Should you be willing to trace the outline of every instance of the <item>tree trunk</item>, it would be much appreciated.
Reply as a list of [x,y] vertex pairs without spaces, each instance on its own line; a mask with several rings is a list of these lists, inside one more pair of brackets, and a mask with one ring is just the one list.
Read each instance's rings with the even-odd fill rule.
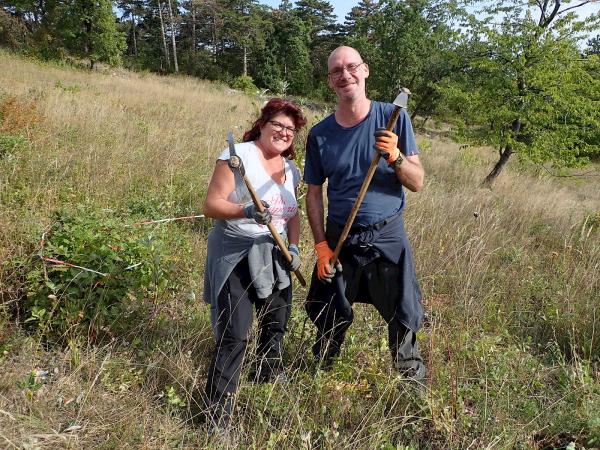
[[216,25],[216,21],[214,17],[213,17],[211,22],[212,26],[211,32],[212,42],[212,61],[215,65],[217,61],[217,40]]
[[166,41],[165,32],[164,22],[162,14],[162,8],[161,3],[162,2],[158,1],[159,14],[161,29],[161,33],[163,45],[163,49],[165,56],[166,61],[169,68],[171,67],[170,55],[169,54],[167,45]]
[[247,46],[245,45],[243,45],[243,76],[247,76]]
[[134,55],[138,56],[137,55],[137,47],[136,28],[135,17],[132,13],[131,19],[132,31],[133,44],[134,50]]
[[191,47],[190,49],[192,53],[196,53],[196,45],[197,41],[196,40],[196,8],[192,1],[191,8],[192,26]]
[[504,149],[500,151],[500,157],[498,161],[495,165],[493,169],[486,177],[482,183],[482,186],[487,187],[491,187],[491,186],[506,164],[509,158],[513,152],[511,145],[507,145]]
[[173,15],[172,11],[171,0],[168,0],[169,9],[168,11],[169,13],[171,33],[171,39],[173,52],[173,56],[175,72],[178,73],[178,66],[177,53],[175,35],[175,27]]
[[[482,183],[482,186],[491,187],[491,186],[506,164],[508,160],[513,153],[513,149],[512,145],[508,144],[504,148],[500,150],[500,157],[493,169],[486,177]],[[512,128],[512,135],[515,140],[518,138],[521,126],[521,122],[519,118],[518,118],[513,121],[511,128]]]
[[90,20],[86,18],[84,22],[84,26],[86,31],[86,34],[84,48],[85,54],[90,56],[90,70],[93,70],[95,67],[95,59],[91,58],[91,54],[93,50],[91,34],[92,32],[92,24]]

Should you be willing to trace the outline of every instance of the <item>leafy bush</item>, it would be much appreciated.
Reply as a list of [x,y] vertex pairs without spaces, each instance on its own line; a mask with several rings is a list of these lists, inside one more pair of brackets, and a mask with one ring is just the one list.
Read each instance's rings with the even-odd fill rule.
[[112,335],[132,321],[131,315],[144,310],[145,299],[157,299],[159,293],[167,286],[168,273],[164,263],[166,254],[161,244],[161,236],[156,236],[144,229],[129,227],[121,220],[106,211],[100,212],[80,206],[72,210],[58,212],[42,246],[40,256],[82,267],[89,270],[61,264],[40,258],[32,265],[26,265],[25,283],[27,296],[23,303],[25,322],[33,324],[50,340],[59,340],[75,334],[86,336],[93,341],[102,335]]
[[597,211],[597,212],[589,214],[585,219],[584,228],[587,224],[588,233],[592,231],[592,230],[596,230],[600,229],[600,211]]
[[247,93],[254,93],[258,91],[258,89],[254,83],[252,77],[248,76],[239,76],[234,78],[230,85],[234,89],[240,90]]
[[4,157],[4,156],[12,153],[20,147],[25,145],[26,141],[23,137],[4,134],[0,132],[0,158]]
[[276,94],[285,96],[289,90],[290,84],[287,80],[279,79],[278,78],[274,84],[274,89]]
[[16,50],[23,50],[30,44],[28,31],[23,21],[18,18],[13,16],[4,10],[0,10],[0,45],[6,47]]

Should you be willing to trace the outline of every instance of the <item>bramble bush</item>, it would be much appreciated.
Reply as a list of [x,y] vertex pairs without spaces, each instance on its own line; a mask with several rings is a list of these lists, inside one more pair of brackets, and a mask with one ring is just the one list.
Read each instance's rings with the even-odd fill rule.
[[233,79],[230,85],[233,89],[241,90],[246,93],[256,93],[258,90],[251,76],[242,76],[237,77]]
[[[164,228],[150,230],[129,226],[109,211],[98,211],[82,205],[70,210],[62,210],[55,213],[54,221],[47,233],[40,252],[27,261],[21,261],[21,267],[25,272],[26,297],[22,303],[25,322],[36,326],[48,340],[59,341],[74,336],[86,336],[91,341],[119,332],[135,321],[134,317],[156,302],[160,293],[166,288],[170,269],[166,263],[167,255],[163,244]],[[93,270],[97,273],[42,260],[41,256],[58,260]]]
[[7,155],[9,155],[19,148],[25,145],[26,141],[22,136],[16,136],[5,134],[0,132],[0,159]]

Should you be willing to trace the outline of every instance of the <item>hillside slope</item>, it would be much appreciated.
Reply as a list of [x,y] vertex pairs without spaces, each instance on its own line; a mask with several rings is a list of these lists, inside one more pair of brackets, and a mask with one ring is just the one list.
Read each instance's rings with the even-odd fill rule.
[[[124,72],[98,73],[45,64],[0,52],[0,368],[0,441],[5,448],[404,448],[550,448],[576,444],[587,448],[600,447],[600,310],[600,181],[594,176],[558,179],[532,173],[514,164],[491,190],[478,187],[495,155],[488,149],[464,148],[428,133],[418,136],[428,183],[421,193],[409,195],[405,217],[429,318],[418,337],[430,371],[425,386],[414,386],[398,379],[391,367],[385,325],[370,306],[359,305],[341,357],[330,372],[318,369],[309,352],[315,331],[303,313],[304,290],[296,285],[293,314],[286,338],[287,383],[255,384],[243,374],[232,435],[226,440],[208,437],[206,427],[186,421],[196,391],[202,389],[213,343],[207,307],[201,302],[206,237],[211,223],[197,219],[131,227],[142,221],[199,214],[216,155],[225,147],[226,132],[233,128],[238,140],[256,114],[262,102],[218,85],[183,77],[162,77]],[[47,285],[54,266],[40,258],[60,255],[72,263],[99,270],[105,259],[133,254],[147,271],[130,273],[142,285],[118,300],[125,306],[107,321],[98,320],[111,309],[96,310],[89,323],[81,319],[96,305],[83,303],[81,315],[62,311],[63,301],[74,286],[82,288],[85,274],[74,268],[58,273],[65,286]],[[303,271],[307,276],[314,261],[307,222],[303,220]],[[312,123],[325,113],[310,112]],[[298,146],[301,150],[307,132],[303,130]],[[66,236],[60,243],[53,241],[61,232]],[[90,255],[96,244],[100,255]],[[46,300],[52,309],[39,307]]]

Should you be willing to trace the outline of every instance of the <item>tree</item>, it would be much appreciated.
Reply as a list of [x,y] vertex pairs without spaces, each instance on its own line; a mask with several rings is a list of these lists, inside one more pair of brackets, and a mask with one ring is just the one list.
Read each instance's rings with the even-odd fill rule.
[[298,17],[308,25],[311,41],[314,41],[317,36],[321,34],[334,32],[336,29],[335,23],[336,19],[333,6],[328,1],[322,0],[300,0],[296,2],[295,11]]
[[369,43],[368,47],[363,50],[374,70],[370,78],[370,88],[383,99],[393,99],[399,87],[403,86],[411,88],[409,82],[418,70],[426,56],[425,43],[428,38],[428,25],[422,10],[427,6],[426,0],[420,0],[407,2],[385,1],[380,3],[380,12],[371,18],[373,30],[376,40]]
[[600,55],[600,36],[597,36],[587,41],[588,48],[586,50],[586,54],[589,55],[595,54],[596,55]]
[[289,0],[282,0],[280,3],[279,7],[277,8],[280,12],[284,13],[288,13],[292,10],[293,6],[291,1]]
[[[174,13],[173,12],[172,0],[168,0],[164,8],[167,9],[170,25],[169,32],[171,40],[175,73],[179,72],[178,60],[177,55],[177,47],[176,42],[177,26]],[[160,0],[159,5],[160,7]]]
[[459,16],[463,11],[453,6],[452,2],[441,0],[412,0],[403,2],[384,0],[377,4],[369,0],[363,0],[346,18],[345,28],[348,42],[359,50],[372,69],[369,82],[369,95],[374,98],[389,101],[395,97],[400,87],[407,87],[413,92],[410,108],[413,118],[419,115],[426,118],[438,112],[441,97],[437,88],[438,84],[465,63],[457,51],[460,41],[460,33],[448,24]]
[[[312,74],[312,67],[310,57],[310,41],[308,25],[302,20],[290,9],[276,11],[274,15],[274,32],[270,41],[267,45],[272,45],[276,52],[278,65],[281,69],[282,81],[291,93],[302,95],[309,94],[313,85]],[[286,89],[278,89],[282,92]]]
[[0,9],[0,46],[5,46],[17,50],[24,49],[28,44],[29,33],[23,21],[15,17]]
[[472,38],[471,47],[474,57],[469,68],[458,75],[455,80],[446,86],[447,103],[461,119],[463,136],[470,141],[490,145],[498,149],[499,160],[483,183],[490,186],[500,173],[512,154],[517,153],[520,158],[539,164],[548,163],[557,168],[577,166],[586,163],[590,154],[597,154],[600,149],[586,138],[587,130],[599,128],[598,81],[590,67],[594,61],[582,59],[578,46],[581,33],[595,25],[594,19],[578,20],[572,10],[590,2],[582,1],[570,6],[569,1],[549,0],[530,2],[528,6],[517,0],[503,0],[496,7],[484,10],[490,18],[481,22],[473,17],[471,22]]
[[35,32],[44,22],[48,12],[52,11],[56,5],[57,1],[55,0],[0,0],[0,7],[17,19],[21,21],[31,33]]
[[264,41],[260,47],[256,46],[252,56],[251,72],[251,76],[256,85],[277,93],[282,92],[283,82],[282,68],[279,63],[278,59],[280,43],[276,36],[277,34],[277,16],[281,12],[277,9],[276,14],[269,10],[262,10],[263,19],[271,25],[264,36]]
[[305,25],[308,29],[309,37],[309,43],[310,59],[312,66],[312,75],[313,80],[312,84],[317,86],[324,91],[328,91],[325,84],[325,78],[327,67],[327,60],[328,56],[334,48],[342,44],[342,37],[340,28],[337,24],[333,6],[328,1],[320,0],[298,0],[294,9],[294,13]]
[[343,30],[344,34],[348,36],[364,38],[370,39],[374,37],[374,18],[378,16],[380,12],[380,4],[373,0],[361,0],[358,5],[353,7],[350,12],[346,15]]
[[160,21],[160,31],[161,39],[163,50],[164,57],[166,61],[169,68],[171,68],[171,60],[169,50],[167,43],[166,34],[165,20],[163,16],[163,7],[160,0],[157,1],[159,23]]
[[3,40],[9,45],[19,47],[44,58],[53,58],[62,56],[62,50],[55,25],[56,12],[60,0],[0,0],[0,7],[9,15],[5,17],[6,23],[2,27],[7,37]]
[[116,19],[112,9],[112,3],[108,0],[97,0],[93,2],[86,0],[68,0],[61,3],[56,9],[56,33],[60,37],[65,48],[73,55],[88,59],[90,63],[90,68],[94,68],[96,62],[105,62],[112,65],[120,64],[121,56],[126,46],[124,36],[117,30]]
[[131,53],[136,56],[138,52],[137,45],[137,32],[138,24],[137,22],[144,12],[144,7],[143,0],[118,0],[117,4],[120,10],[122,11],[121,20],[130,20],[131,42],[132,42],[131,49]]
[[229,56],[235,59],[227,61],[229,72],[248,76],[248,62],[250,55],[253,51],[260,51],[264,46],[266,37],[271,31],[271,22],[267,20],[265,7],[259,6],[256,0],[221,0],[223,7],[222,14],[224,25],[222,29],[222,36],[225,48],[228,52]]

